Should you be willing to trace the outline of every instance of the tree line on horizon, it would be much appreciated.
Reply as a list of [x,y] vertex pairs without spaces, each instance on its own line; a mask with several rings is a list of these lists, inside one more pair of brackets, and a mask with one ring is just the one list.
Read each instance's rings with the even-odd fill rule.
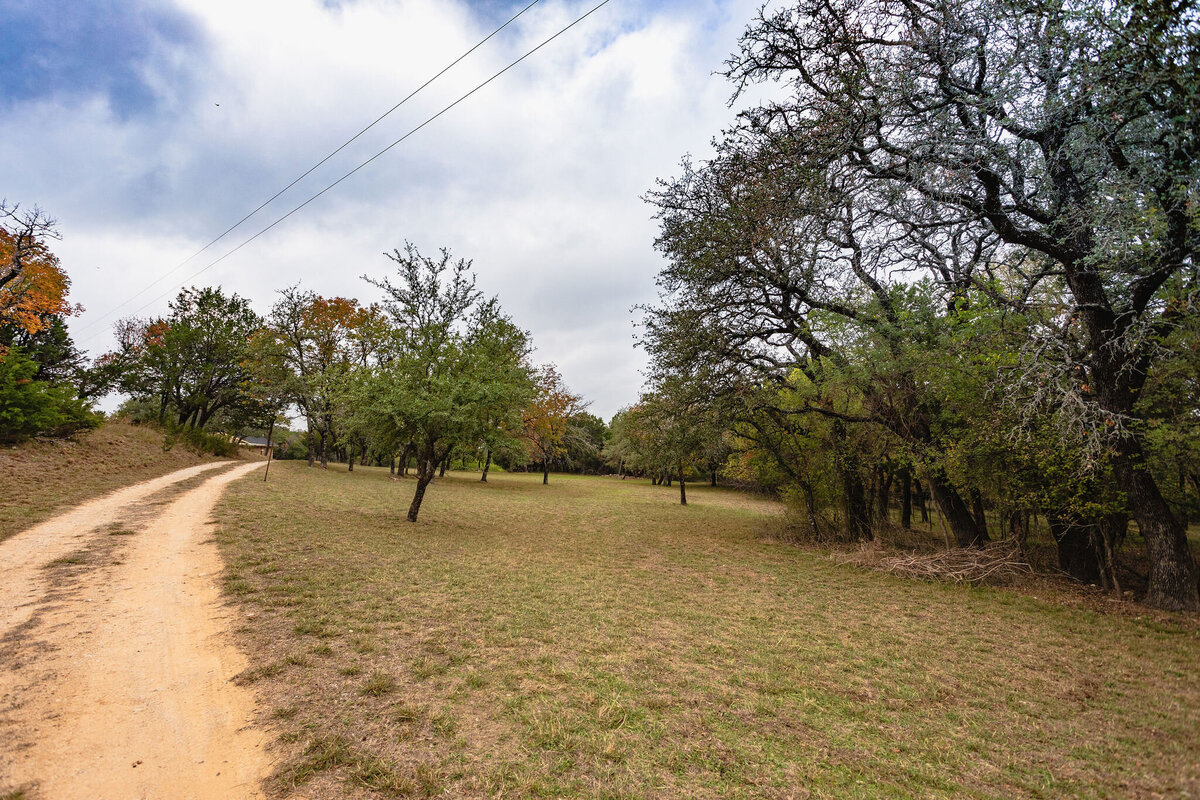
[[454,259],[447,249],[430,258],[410,244],[387,255],[397,268],[394,277],[371,283],[383,296],[367,306],[352,298],[322,296],[295,286],[284,288],[266,316],[258,315],[248,300],[215,287],[182,289],[163,317],[122,319],[115,326],[117,347],[89,364],[71,342],[63,317],[75,311],[65,302],[69,281],[47,243],[57,237],[53,221],[37,209],[24,213],[6,205],[0,245],[7,269],[0,273],[0,404],[0,439],[12,442],[35,435],[64,436],[98,425],[104,416],[91,411],[91,403],[114,390],[128,396],[119,413],[139,422],[150,421],[196,444],[230,451],[232,440],[251,432],[271,434],[294,414],[303,424],[299,443],[311,465],[327,466],[332,457],[389,464],[403,476],[413,467],[417,486],[406,518],[415,522],[428,485],[455,458],[478,460],[485,483],[492,461],[511,469],[539,468],[546,483],[552,468],[600,468],[606,427],[567,386],[554,364],[533,364],[531,338],[503,312],[497,299],[477,290],[470,260]]
[[126,411],[179,428],[233,432],[254,430],[272,434],[275,424],[293,414],[301,421],[300,443],[311,467],[341,457],[353,472],[355,462],[385,464],[404,477],[413,466],[417,486],[406,518],[415,523],[428,485],[456,458],[479,462],[484,483],[493,461],[511,468],[540,467],[545,482],[552,467],[597,454],[603,443],[591,437],[599,420],[586,413],[586,403],[568,388],[554,364],[534,365],[532,339],[504,313],[497,300],[478,291],[470,260],[455,259],[447,249],[428,257],[411,244],[387,254],[397,269],[392,277],[370,282],[382,299],[366,305],[353,298],[322,296],[296,286],[285,288],[264,318],[245,299],[216,288],[183,289],[164,318],[123,320],[117,325],[118,347],[97,361],[104,382],[130,397]]

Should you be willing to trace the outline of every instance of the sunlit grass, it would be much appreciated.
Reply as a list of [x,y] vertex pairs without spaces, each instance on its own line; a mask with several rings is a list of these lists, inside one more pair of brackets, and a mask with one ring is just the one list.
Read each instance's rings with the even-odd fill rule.
[[351,788],[368,796],[519,797],[1146,797],[1178,794],[1200,781],[1200,637],[1191,623],[1104,616],[1001,590],[945,587],[863,572],[762,537],[780,513],[772,502],[723,489],[689,487],[689,507],[679,507],[677,491],[640,481],[554,476],[545,488],[535,476],[453,474],[431,486],[417,526],[403,521],[414,482],[390,480],[386,470],[324,471],[286,462],[272,468],[271,481],[237,481],[220,509],[219,540],[228,561],[226,588],[244,613],[240,636],[253,665],[244,678],[260,693],[264,720],[278,732],[284,759],[272,786],[280,794],[304,784],[307,797],[341,797]]

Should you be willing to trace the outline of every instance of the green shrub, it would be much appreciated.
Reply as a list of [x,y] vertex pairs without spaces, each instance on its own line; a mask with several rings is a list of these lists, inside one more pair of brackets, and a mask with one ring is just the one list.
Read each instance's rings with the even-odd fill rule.
[[92,411],[89,403],[78,398],[74,387],[68,384],[33,380],[39,365],[22,352],[20,348],[11,348],[0,360],[0,442],[13,443],[38,435],[62,437],[69,436],[81,430],[98,427],[104,416]]
[[179,442],[183,442],[185,446],[200,454],[209,454],[220,457],[235,457],[237,453],[237,446],[227,434],[210,433],[198,428],[192,428],[169,423],[166,427],[163,447],[164,451],[169,450]]

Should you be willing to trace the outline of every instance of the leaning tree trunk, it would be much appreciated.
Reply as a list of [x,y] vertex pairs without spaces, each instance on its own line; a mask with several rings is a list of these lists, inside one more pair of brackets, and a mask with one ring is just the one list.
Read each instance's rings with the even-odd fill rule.
[[434,479],[438,466],[438,460],[433,451],[433,447],[427,447],[418,455],[417,468],[417,487],[407,515],[407,521],[416,523],[419,511],[427,488]]
[[958,492],[940,477],[931,474],[926,477],[932,495],[948,524],[958,546],[963,547],[981,547],[986,542],[986,538],[982,536],[966,503]]
[[679,473],[680,505],[687,505],[685,482],[682,462],[678,465]]
[[481,482],[487,482],[487,478],[491,462],[492,456],[490,448],[487,451],[485,463],[481,477]]
[[269,472],[273,455],[273,447],[272,442],[273,434],[273,430],[275,426],[275,420],[273,417],[269,423],[266,449],[267,459],[266,468],[264,474],[264,482],[266,482],[269,475]]

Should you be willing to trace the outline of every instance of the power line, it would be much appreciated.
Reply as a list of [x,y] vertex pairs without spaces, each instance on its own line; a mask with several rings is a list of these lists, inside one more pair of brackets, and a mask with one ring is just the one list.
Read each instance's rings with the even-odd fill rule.
[[235,253],[275,227],[430,124],[515,67],[608,4],[612,0],[603,0],[588,11],[461,96],[384,148],[288,212],[189,276],[184,281],[174,284],[172,289],[156,297],[133,312],[138,313],[171,294],[175,289],[187,283]]
[[386,118],[435,81],[505,29],[541,0],[533,0],[484,38],[418,87],[307,170],[169,271],[163,274],[146,286],[82,328],[81,333],[87,331],[179,270],[250,219],[267,206],[327,162]]

